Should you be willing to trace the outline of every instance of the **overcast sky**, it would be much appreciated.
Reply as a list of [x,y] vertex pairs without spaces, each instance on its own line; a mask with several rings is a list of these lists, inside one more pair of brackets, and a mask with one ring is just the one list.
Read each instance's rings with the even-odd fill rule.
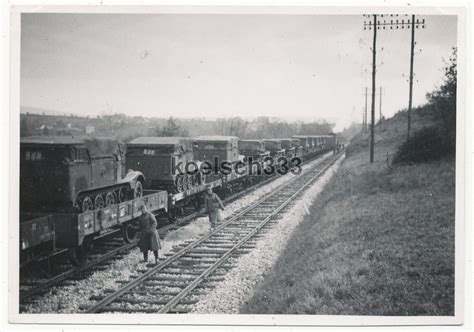
[[[360,121],[363,107],[365,86],[371,87],[370,76],[372,32],[363,30],[364,17],[357,15],[208,15],[106,14],[22,14],[21,71],[21,105],[89,116],[118,112],[133,115],[164,117],[273,116],[289,119],[325,119],[336,123],[337,131],[354,121]],[[414,105],[424,103],[426,94],[442,82],[443,58],[447,59],[456,43],[456,16],[424,16],[427,28],[416,31],[417,49],[423,50],[415,55]],[[382,30],[378,35],[378,61],[377,88],[381,85],[384,90],[382,110],[387,117],[408,105],[408,85],[406,77],[409,72],[410,30]]]

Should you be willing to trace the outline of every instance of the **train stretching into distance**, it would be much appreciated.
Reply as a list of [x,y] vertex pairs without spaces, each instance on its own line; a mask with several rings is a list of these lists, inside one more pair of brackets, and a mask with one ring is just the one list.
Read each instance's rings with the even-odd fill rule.
[[[171,137],[142,137],[134,139],[125,145],[113,139],[104,138],[53,136],[22,137],[20,144],[20,258],[22,265],[39,257],[48,257],[67,250],[71,252],[73,260],[77,262],[83,251],[96,239],[121,229],[125,242],[135,241],[135,224],[140,215],[139,206],[145,204],[148,210],[169,220],[174,219],[183,213],[185,207],[190,205],[199,208],[202,204],[202,196],[207,186],[214,188],[222,195],[257,182],[271,175],[258,173],[258,169],[266,169],[271,156],[276,169],[283,167],[286,159],[288,168],[297,166],[296,158],[301,161],[308,160],[328,151],[339,149],[339,145],[335,134],[319,136],[295,136],[285,139],[244,140],[231,136]],[[217,161],[226,161],[229,172],[225,173],[218,168]],[[204,163],[215,172],[203,172],[201,167]]]

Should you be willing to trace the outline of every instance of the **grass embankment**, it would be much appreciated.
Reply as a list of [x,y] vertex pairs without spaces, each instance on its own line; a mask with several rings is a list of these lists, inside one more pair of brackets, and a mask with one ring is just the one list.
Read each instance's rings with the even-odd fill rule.
[[[398,166],[391,170],[385,162],[387,152],[393,153],[405,137],[406,122],[404,116],[389,120],[382,135],[377,135],[376,161],[373,165],[368,164],[367,137],[359,137],[349,149],[347,157],[336,174],[310,209],[310,213],[292,234],[287,246],[266,278],[257,288],[252,299],[241,309],[241,313],[282,314],[337,314],[360,315],[454,315],[454,231],[455,175],[454,159],[411,165]],[[430,120],[415,114],[415,129],[430,124]]]

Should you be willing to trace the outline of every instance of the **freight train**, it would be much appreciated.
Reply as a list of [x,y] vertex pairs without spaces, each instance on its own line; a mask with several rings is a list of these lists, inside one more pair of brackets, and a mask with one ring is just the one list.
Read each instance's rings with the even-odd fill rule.
[[120,230],[126,242],[134,242],[136,221],[141,214],[139,206],[146,203],[147,210],[168,219],[173,219],[182,214],[186,206],[192,205],[196,208],[202,207],[202,196],[207,186],[214,188],[222,195],[252,184],[270,175],[261,172],[268,167],[269,158],[277,159],[287,157],[292,168],[295,157],[305,161],[325,152],[336,149],[338,145],[336,135],[321,136],[294,136],[288,139],[243,140],[230,136],[204,136],[195,138],[181,137],[143,137],[137,138],[124,145],[113,139],[101,138],[47,137],[43,136],[22,138],[20,145],[20,260],[22,265],[39,257],[46,257],[68,250],[76,263],[85,250],[95,239]]

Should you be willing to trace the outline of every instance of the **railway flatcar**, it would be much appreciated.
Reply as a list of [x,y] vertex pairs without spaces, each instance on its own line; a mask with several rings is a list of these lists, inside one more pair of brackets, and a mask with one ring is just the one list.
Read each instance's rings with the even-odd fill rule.
[[171,193],[177,193],[182,192],[197,186],[203,183],[202,175],[194,169],[185,169],[188,162],[194,161],[193,144],[193,139],[184,137],[140,137],[131,141],[127,144],[126,163],[126,168],[136,170],[146,174],[146,188],[158,190],[166,190]]
[[54,136],[23,137],[20,142],[20,211],[68,212],[87,211],[111,206],[117,203],[142,196],[144,177],[143,173],[135,171],[125,174],[122,161],[122,153],[120,146],[116,140],[105,138]]
[[141,214],[140,205],[147,205],[147,210],[157,214],[166,214],[168,210],[168,196],[166,191],[145,191],[143,196],[126,201],[103,208],[77,213],[20,213],[20,263],[24,264],[40,256],[53,256],[64,251],[69,251],[73,262],[77,264],[81,263],[85,257],[85,253],[91,246],[94,240],[112,232],[121,231],[125,242],[133,242],[136,237],[136,221]]

